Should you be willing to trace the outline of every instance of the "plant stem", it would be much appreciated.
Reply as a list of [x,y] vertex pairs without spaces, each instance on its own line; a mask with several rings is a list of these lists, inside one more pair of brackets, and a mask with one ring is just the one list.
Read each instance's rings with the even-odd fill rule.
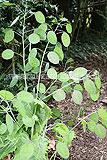
[[[13,74],[15,77],[15,62],[14,55],[12,59],[12,64]],[[12,45],[12,49],[14,52],[14,45]]]
[[[74,84],[76,82],[74,81],[70,83],[69,83],[66,85],[56,90],[52,93],[51,93],[48,95],[42,98],[42,100],[46,99],[47,98],[55,93],[61,89],[62,89],[69,86],[70,85]],[[80,79],[78,80],[81,81],[84,79],[82,78]],[[90,74],[89,72],[88,76]],[[73,88],[72,90],[74,90]]]
[[56,159],[56,152],[55,150],[54,160]]
[[36,98],[38,98],[39,86],[41,75],[42,68],[44,57],[46,53],[47,47],[48,49],[49,42],[48,42],[43,53],[42,59],[41,62],[39,75],[38,79],[37,92]]
[[33,137],[34,125],[31,129],[31,140]]
[[50,160],[52,160],[52,158],[56,156],[56,150],[51,157]]
[[15,60],[13,56],[12,61],[13,74],[15,77]]
[[56,90],[42,99],[43,100],[47,98],[55,93],[61,89],[62,89],[69,86],[70,85],[76,82],[72,82],[70,83],[69,83],[66,85]]
[[41,98],[43,98],[43,97],[49,90],[55,83],[57,80],[57,78],[48,88],[45,92]]
[[26,9],[25,10],[24,18],[23,27],[23,33],[22,37],[23,51],[23,64],[24,70],[24,74],[25,88],[27,92],[27,82],[26,77],[25,64],[25,45],[24,41],[25,33],[25,21]]
[[94,113],[98,113],[97,112],[93,112],[91,113],[86,116],[75,125],[72,129],[74,130],[82,121],[83,120],[85,119]]

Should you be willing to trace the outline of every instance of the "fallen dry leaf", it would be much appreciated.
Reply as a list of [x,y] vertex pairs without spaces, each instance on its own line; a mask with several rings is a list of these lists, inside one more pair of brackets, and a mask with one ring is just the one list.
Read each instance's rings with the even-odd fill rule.
[[55,150],[55,140],[52,140],[48,142],[48,149],[50,150],[51,149]]
[[8,156],[6,156],[1,160],[8,160]]

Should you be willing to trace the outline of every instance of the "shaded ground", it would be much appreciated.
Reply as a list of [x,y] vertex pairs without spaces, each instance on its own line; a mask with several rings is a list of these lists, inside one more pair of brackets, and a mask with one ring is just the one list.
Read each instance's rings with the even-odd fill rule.
[[[70,158],[69,156],[68,160],[107,160],[107,136],[103,139],[98,138],[96,135],[87,129],[85,133],[83,132],[83,128],[81,124],[79,124],[75,129],[76,135],[76,139],[73,140],[70,149]],[[85,116],[95,111],[101,107],[103,106],[107,111],[107,64],[101,64],[101,62],[96,64],[94,62],[90,62],[90,63],[84,65],[80,65],[78,66],[83,66],[87,68],[88,69],[93,70],[97,69],[100,73],[101,75],[101,79],[103,83],[100,94],[100,97],[98,101],[93,103],[88,104],[88,96],[85,92],[84,95],[84,100],[82,104],[80,105],[84,107],[85,109],[85,113],[84,111],[83,116]],[[66,121],[70,120],[77,109],[76,105],[72,102],[72,100],[71,95],[68,95],[66,99],[60,103],[53,102],[54,106],[53,108],[56,107],[59,109],[62,114],[62,116],[64,120],[64,122],[66,125]],[[65,118],[71,111],[71,117]],[[58,159],[62,159],[57,154],[57,156],[56,160]],[[74,127],[75,126],[77,119],[76,120],[74,116],[73,118],[75,119]],[[78,116],[78,112],[77,110],[77,114]]]

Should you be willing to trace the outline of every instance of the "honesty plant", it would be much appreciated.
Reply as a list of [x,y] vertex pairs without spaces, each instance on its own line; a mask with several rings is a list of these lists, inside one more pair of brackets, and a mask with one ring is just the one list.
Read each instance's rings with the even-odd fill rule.
[[[68,47],[70,44],[70,37],[72,34],[72,27],[70,23],[62,21],[57,22],[56,28],[51,26],[46,23],[45,17],[41,11],[36,11],[38,12],[31,14],[35,16],[35,22],[39,22],[37,28],[32,27],[32,30],[26,30],[26,25],[27,13],[25,8],[25,12],[20,17],[20,15],[14,20],[10,26],[12,27],[18,20],[22,21],[22,34],[18,33],[11,28],[8,28],[8,30],[5,34],[4,41],[6,44],[11,42],[12,44],[17,33],[22,39],[23,53],[17,53],[10,47],[2,52],[2,58],[6,60],[12,59],[15,56],[19,55],[22,59],[23,63],[24,81],[25,84],[24,89],[14,95],[10,92],[5,90],[0,91],[1,108],[0,112],[3,114],[4,120],[0,122],[0,159],[2,159],[5,155],[9,155],[9,153],[13,153],[14,157],[14,160],[22,160],[26,159],[31,160],[39,160],[41,159],[48,160],[48,143],[50,140],[46,133],[52,129],[56,132],[56,150],[53,156],[55,156],[57,151],[65,160],[69,157],[69,151],[68,147],[70,146],[72,141],[75,137],[74,129],[80,123],[82,123],[84,131],[86,130],[86,124],[90,131],[94,132],[99,138],[105,138],[106,134],[107,122],[107,112],[102,108],[95,112],[90,114],[90,121],[86,122],[86,117],[80,118],[78,124],[74,128],[70,127],[68,127],[64,124],[60,122],[57,122],[52,125],[48,125],[48,121],[51,117],[51,110],[46,103],[52,96],[56,101],[60,101],[66,98],[67,93],[72,92],[72,100],[78,105],[82,104],[83,98],[83,92],[84,88],[89,94],[91,99],[95,102],[99,97],[99,91],[101,87],[101,83],[100,78],[98,72],[94,72],[93,76],[94,80],[93,82],[92,78],[92,74],[88,70],[83,67],[79,67],[73,70],[59,72],[56,67],[59,63],[63,61],[64,55],[61,43],[57,39],[57,34],[61,36],[62,43],[64,47]],[[38,74],[38,81],[36,85],[36,91],[29,92],[29,88],[26,75],[28,73],[33,73]],[[50,82],[50,86],[48,88],[41,80],[42,72],[44,69]],[[14,75],[10,84],[10,87],[14,87],[18,83],[19,77],[18,74]],[[60,113],[58,109],[54,109],[53,113],[56,118],[60,116]],[[44,43],[44,49],[38,48],[38,43]],[[59,81],[61,84],[61,89],[55,83]],[[67,64],[73,61],[71,58],[65,62]],[[11,6],[12,4],[6,2],[2,2],[6,5]],[[41,60],[38,55],[40,53],[43,55]],[[66,31],[61,30],[64,25],[66,30]],[[46,64],[44,68],[44,58],[46,60]],[[101,123],[99,123],[99,116],[101,120]]]

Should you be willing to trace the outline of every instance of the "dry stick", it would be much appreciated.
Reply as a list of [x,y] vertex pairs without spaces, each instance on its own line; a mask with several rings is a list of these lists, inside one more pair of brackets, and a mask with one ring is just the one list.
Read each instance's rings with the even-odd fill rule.
[[15,61],[13,56],[12,61],[13,74],[15,77],[16,72],[15,71]]

